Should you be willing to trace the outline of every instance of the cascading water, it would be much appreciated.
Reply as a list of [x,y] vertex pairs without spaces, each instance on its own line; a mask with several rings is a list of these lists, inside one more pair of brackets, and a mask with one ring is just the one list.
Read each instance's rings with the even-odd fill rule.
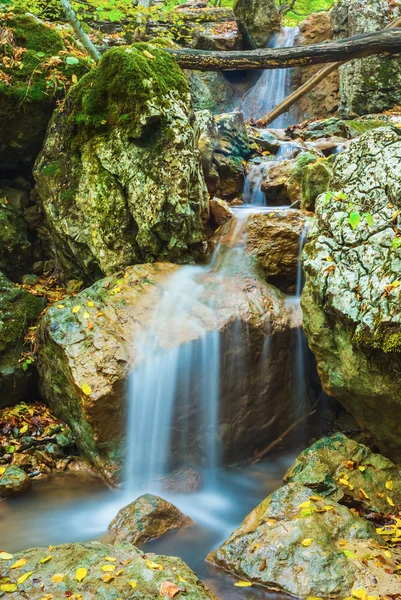
[[[246,121],[261,119],[283,100],[288,96],[291,90],[292,69],[275,69],[273,70],[265,70],[256,84],[248,93],[242,103],[240,109],[243,113]],[[299,28],[293,28],[285,27],[278,33],[273,36],[269,42],[268,47],[272,48],[287,47],[292,47],[299,32]],[[287,127],[293,123],[290,115],[287,113],[277,118],[270,126],[276,128],[283,128]]]

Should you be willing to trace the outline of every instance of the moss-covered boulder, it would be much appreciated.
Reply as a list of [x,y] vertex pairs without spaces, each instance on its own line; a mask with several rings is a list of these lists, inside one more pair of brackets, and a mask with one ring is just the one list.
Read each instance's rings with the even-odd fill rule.
[[23,218],[23,212],[9,204],[6,197],[2,198],[0,188],[0,269],[9,277],[15,280],[28,271],[32,255],[32,247],[28,237],[28,233],[26,224]]
[[260,48],[265,46],[272,34],[280,30],[281,22],[281,15],[277,8],[274,0],[236,0],[234,7],[234,13],[243,32],[247,45],[253,48]]
[[401,394],[400,381],[397,374],[401,368],[400,290],[401,272],[401,172],[399,166],[401,147],[401,131],[397,128],[386,127],[373,130],[352,143],[335,159],[333,176],[329,184],[329,191],[319,197],[316,204],[316,213],[304,252],[304,269],[306,281],[302,297],[305,330],[309,344],[316,357],[318,370],[325,391],[339,400],[361,425],[372,433],[381,452],[398,462],[401,458]]
[[20,468],[16,466],[4,466],[0,465],[0,498],[3,498],[19,494],[27,490],[30,486],[30,480],[28,475]]
[[[131,545],[112,545],[93,542],[84,544],[77,543],[45,548],[33,548],[19,553],[2,560],[2,580],[0,586],[0,591],[16,600],[40,600],[46,597],[52,600],[61,600],[69,597],[78,599],[80,597],[86,600],[122,600],[134,598],[150,600],[157,600],[161,598],[186,598],[190,600],[217,600],[213,593],[208,590],[189,567],[179,558],[142,553]],[[21,566],[14,566],[21,561]],[[101,569],[107,565],[107,570]]]
[[316,199],[323,193],[327,191],[333,171],[333,158],[330,157],[326,159],[321,159],[305,166],[302,176],[301,189],[301,208],[308,211],[314,211]]
[[348,438],[342,434],[337,434],[329,438],[323,438],[302,452],[288,471],[284,479],[288,482],[296,482],[311,488],[317,493],[331,498],[336,501],[360,507],[362,511],[397,514],[401,509],[401,470],[388,459],[378,454],[373,453],[368,447]]
[[[340,68],[340,92],[341,98],[340,113],[347,117],[381,112],[399,105],[401,96],[401,59],[399,55],[384,55],[355,60],[348,62]],[[344,38],[383,29],[396,18],[397,14],[391,0],[366,0],[362,3],[358,0],[338,0],[334,5],[330,15],[335,38]]]
[[132,47],[114,48],[105,53],[99,64],[70,91],[62,108],[55,116],[50,126],[45,144],[35,167],[37,190],[62,270],[72,275],[92,279],[128,265],[162,258],[181,262],[190,261],[198,255],[205,236],[204,225],[208,215],[205,187],[193,123],[193,118],[187,81],[172,57],[163,51],[142,43]]
[[46,300],[30,293],[12,283],[0,272],[0,404],[0,408],[17,402],[25,397],[29,390],[29,384],[33,375],[28,365],[21,361],[21,353],[24,348],[24,338],[28,328],[37,318],[46,304]]
[[311,490],[296,483],[291,483],[274,492],[249,514],[240,527],[214,552],[207,558],[210,562],[234,573],[242,579],[287,592],[295,596],[334,597],[350,597],[353,590],[362,590],[377,597],[393,593],[399,589],[399,577],[396,572],[397,560],[401,554],[396,551],[387,552],[373,525],[345,507],[329,499],[324,499]]
[[90,62],[67,34],[45,24],[33,16],[0,12],[1,41],[0,46],[0,173],[8,177],[14,172],[30,172],[34,161],[42,146],[47,126],[58,98],[62,97],[67,88],[90,68]]
[[193,525],[193,521],[186,516],[173,505],[162,498],[149,494],[145,494],[136,499],[135,501],[120,510],[114,520],[110,523],[109,528],[113,535],[113,544],[140,544],[152,539],[159,537],[168,531]]

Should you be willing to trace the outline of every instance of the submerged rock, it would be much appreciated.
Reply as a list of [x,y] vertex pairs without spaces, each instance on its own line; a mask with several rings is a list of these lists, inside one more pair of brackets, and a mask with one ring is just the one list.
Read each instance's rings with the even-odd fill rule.
[[329,438],[323,438],[302,452],[286,474],[285,480],[289,482],[296,482],[308,487],[320,494],[339,502],[359,505],[363,510],[386,514],[390,513],[395,514],[401,510],[401,470],[388,459],[378,454],[373,453],[368,447],[348,438],[344,435],[339,433]]
[[400,292],[401,256],[401,221],[400,217],[401,175],[399,160],[401,149],[401,133],[399,129],[386,127],[373,130],[354,142],[336,158],[328,192],[318,198],[315,216],[304,252],[304,269],[306,281],[302,297],[304,327],[310,347],[316,356],[318,371],[325,391],[339,400],[356,419],[362,428],[367,428],[372,433],[381,452],[396,461],[401,460],[401,392],[399,378],[395,375],[401,368]]
[[272,34],[280,30],[281,22],[281,16],[275,4],[274,0],[236,0],[234,7],[234,12],[242,30],[246,41],[251,48],[260,48],[265,46]]
[[33,380],[33,374],[28,364],[24,365],[24,361],[20,362],[21,354],[24,348],[24,337],[29,327],[40,314],[46,305],[45,298],[33,295],[12,283],[0,272],[0,398],[0,408],[17,402],[24,399],[29,391],[29,385]]
[[[189,567],[180,558],[144,554],[131,545],[108,545],[97,542],[83,544],[79,543],[54,546],[49,554],[49,548],[34,548],[19,553],[6,560],[2,560],[2,576],[9,579],[1,588],[5,592],[10,591],[15,600],[31,599],[40,600],[46,596],[55,600],[81,596],[87,600],[117,600],[136,597],[150,600],[162,597],[179,598],[184,597],[190,600],[217,600],[214,594],[208,590]],[[20,567],[9,569],[18,561],[24,561]],[[165,596],[163,591],[169,588],[174,595]],[[27,574],[23,581],[18,584],[18,579]],[[43,560],[50,555],[51,559]],[[107,566],[107,571],[101,568]],[[3,589],[4,585],[11,587]]]
[[152,539],[160,537],[168,531],[193,525],[193,521],[186,516],[173,505],[162,498],[150,494],[146,494],[141,496],[127,506],[121,509],[113,521],[109,524],[109,529],[113,534],[113,544],[140,544]]
[[20,468],[16,466],[5,466],[0,465],[0,498],[3,498],[19,494],[27,490],[30,486],[30,480],[27,474]]
[[35,174],[38,195],[57,254],[60,266],[69,276],[90,280],[131,264],[159,259],[187,262],[200,254],[205,236],[204,229],[208,216],[207,194],[201,168],[187,81],[172,57],[163,51],[142,43],[131,47],[115,48],[106,52],[97,66],[71,90],[62,109],[55,116],[50,126],[44,147],[36,163]]
[[397,561],[401,554],[396,550],[390,553],[391,558],[384,557],[385,549],[372,524],[354,514],[351,510],[329,499],[323,499],[311,490],[297,483],[291,483],[274,492],[249,514],[243,523],[220,548],[210,554],[208,561],[234,573],[241,578],[295,595],[306,597],[351,596],[352,590],[363,589],[366,593],[378,596],[392,594],[399,589],[399,577],[396,572]]
[[[125,272],[99,281],[76,296],[53,306],[45,314],[38,333],[38,367],[41,377],[41,390],[54,412],[71,426],[81,451],[108,477],[113,477],[121,462],[121,453],[126,424],[125,412],[127,380],[132,369],[139,365],[142,357],[134,354],[134,341],[154,323],[155,310],[161,310],[163,298],[173,276],[180,277],[182,267],[165,263],[129,267]],[[196,282],[203,291],[190,308],[182,313],[178,321],[166,319],[158,332],[160,352],[184,343],[196,344],[212,331],[220,332],[220,421],[219,432],[226,460],[236,460],[250,455],[257,448],[261,448],[289,425],[296,409],[291,392],[295,375],[290,347],[294,347],[300,315],[287,306],[281,293],[254,275],[250,264],[243,267],[248,274],[241,275],[239,258],[222,272],[205,274],[201,267]],[[180,439],[182,423],[178,417],[172,425],[171,440]],[[182,302],[191,297],[192,290],[183,290],[176,301]],[[216,310],[210,310],[210,300],[217,295]],[[266,331],[269,335],[270,353],[265,352]],[[243,364],[247,364],[247,375],[243,370]]]

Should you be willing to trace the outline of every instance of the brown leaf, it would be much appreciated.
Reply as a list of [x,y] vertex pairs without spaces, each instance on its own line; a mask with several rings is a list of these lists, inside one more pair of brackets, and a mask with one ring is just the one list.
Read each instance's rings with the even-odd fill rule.
[[175,598],[175,597],[182,589],[175,584],[167,581],[163,581],[160,587],[160,595],[172,599],[170,598]]

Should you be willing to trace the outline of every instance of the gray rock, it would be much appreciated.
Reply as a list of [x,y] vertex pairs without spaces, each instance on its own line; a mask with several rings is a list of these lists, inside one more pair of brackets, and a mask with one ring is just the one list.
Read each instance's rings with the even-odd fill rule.
[[260,48],[265,46],[272,34],[280,30],[281,22],[281,16],[277,8],[274,0],[237,0],[234,6],[234,12],[242,30],[246,41],[251,48]]
[[25,492],[30,486],[30,480],[27,474],[22,469],[17,466],[10,466],[6,467],[4,473],[2,473],[3,468],[0,464],[0,498],[3,498],[16,495]]

